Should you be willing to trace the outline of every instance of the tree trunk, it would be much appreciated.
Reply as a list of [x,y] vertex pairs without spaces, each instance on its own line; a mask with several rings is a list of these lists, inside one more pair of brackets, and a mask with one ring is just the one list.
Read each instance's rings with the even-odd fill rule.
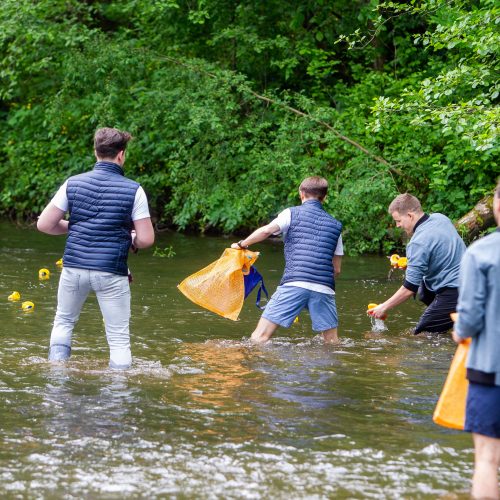
[[464,239],[471,241],[478,237],[482,232],[495,223],[492,204],[493,202],[493,195],[491,194],[484,197],[477,203],[475,207],[457,221],[456,224],[457,229]]

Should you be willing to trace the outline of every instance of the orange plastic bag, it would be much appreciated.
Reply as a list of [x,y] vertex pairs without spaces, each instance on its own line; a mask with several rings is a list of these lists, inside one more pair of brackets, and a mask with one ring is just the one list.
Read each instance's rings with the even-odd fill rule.
[[466,400],[468,388],[468,381],[466,378],[466,361],[471,339],[470,338],[459,344],[450,366],[449,372],[433,415],[433,420],[436,424],[450,428],[464,430],[465,416]]
[[179,290],[191,301],[209,310],[226,318],[236,321],[243,305],[244,297],[244,275],[249,273],[251,265],[257,260],[259,253],[245,250],[226,248],[220,258],[206,267],[188,277],[178,285]]

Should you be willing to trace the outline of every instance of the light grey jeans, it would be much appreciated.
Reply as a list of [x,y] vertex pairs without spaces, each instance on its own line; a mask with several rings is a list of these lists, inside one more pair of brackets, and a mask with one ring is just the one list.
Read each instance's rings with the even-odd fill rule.
[[50,340],[49,361],[59,361],[68,359],[71,354],[71,340],[74,327],[79,318],[81,310],[90,291],[94,291],[98,300],[105,324],[106,335],[110,351],[110,368],[125,369],[130,367],[132,359],[131,357],[129,323],[130,317],[130,291],[128,277],[101,271],[64,267],[59,281],[57,309]]

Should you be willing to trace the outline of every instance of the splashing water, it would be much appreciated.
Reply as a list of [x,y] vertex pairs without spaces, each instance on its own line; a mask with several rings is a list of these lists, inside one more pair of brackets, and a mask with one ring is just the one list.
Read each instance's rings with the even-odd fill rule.
[[375,318],[371,315],[370,318],[373,333],[374,332],[381,332],[387,330],[387,328],[383,319]]

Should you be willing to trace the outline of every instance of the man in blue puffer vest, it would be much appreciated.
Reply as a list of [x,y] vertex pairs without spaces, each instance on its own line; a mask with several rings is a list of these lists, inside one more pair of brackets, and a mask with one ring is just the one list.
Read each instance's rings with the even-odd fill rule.
[[[63,268],[59,284],[57,309],[50,340],[49,361],[64,361],[70,357],[72,333],[83,305],[90,291],[95,292],[103,316],[110,353],[110,367],[117,369],[128,369],[132,361],[130,346],[129,322],[130,318],[130,291],[128,277],[127,257],[130,247],[145,248],[154,244],[154,234],[145,193],[139,184],[124,177],[123,167],[127,143],[131,138],[131,134],[112,128],[101,128],[96,131],[94,139],[95,154],[97,161],[92,171],[71,177],[64,183],[39,217],[37,226],[40,231],[53,235],[68,234],[63,259]],[[69,221],[63,218],[69,210]]]
[[323,209],[322,204],[327,193],[328,184],[325,178],[315,176],[304,179],[299,188],[299,193],[302,204],[284,210],[269,224],[258,229],[245,239],[233,244],[232,248],[244,249],[255,243],[262,241],[274,234],[283,234],[285,249],[285,270],[279,286],[271,298],[255,330],[251,336],[252,341],[259,343],[266,342],[280,325],[288,329],[303,308],[308,308],[311,317],[313,331],[322,332],[325,342],[333,343],[338,342],[337,328],[338,321],[335,297],[335,277],[340,273],[343,250],[341,234],[342,224]]

